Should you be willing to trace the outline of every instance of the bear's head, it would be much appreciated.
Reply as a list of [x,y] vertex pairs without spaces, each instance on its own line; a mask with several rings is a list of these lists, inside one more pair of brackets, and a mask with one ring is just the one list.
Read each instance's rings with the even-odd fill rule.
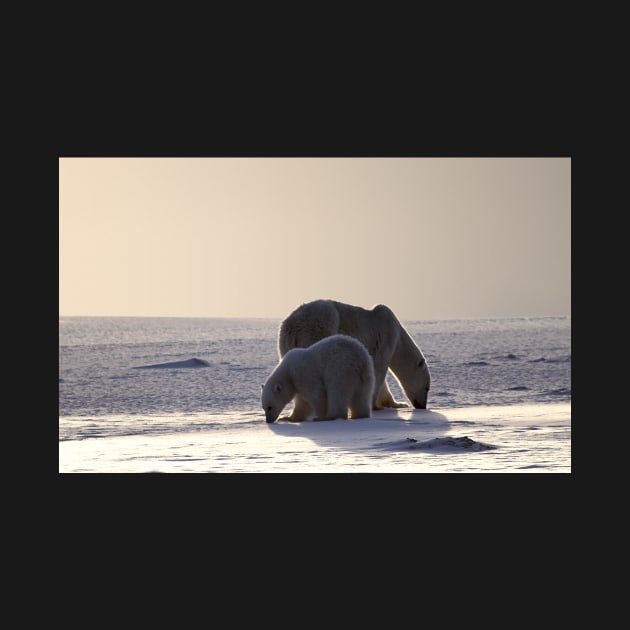
[[295,392],[289,384],[270,378],[267,382],[261,385],[261,401],[263,410],[264,410],[267,423],[273,423],[278,417],[283,409],[290,401],[294,396]]
[[431,376],[428,366],[423,356],[420,353],[420,358],[412,364],[406,366],[400,370],[400,375],[405,377],[401,384],[406,395],[416,409],[426,409],[428,394],[430,388]]

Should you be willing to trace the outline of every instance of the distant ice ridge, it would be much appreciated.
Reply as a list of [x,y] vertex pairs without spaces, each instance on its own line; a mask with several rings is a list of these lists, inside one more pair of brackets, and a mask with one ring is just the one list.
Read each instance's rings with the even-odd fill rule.
[[136,366],[132,369],[143,369],[166,368],[187,368],[210,367],[210,362],[197,358],[192,358],[187,360],[148,365],[140,366]]
[[406,439],[407,446],[408,450],[421,449],[449,450],[454,448],[459,449],[465,449],[473,451],[487,450],[496,448],[496,446],[490,444],[486,444],[473,440],[467,436],[459,437],[449,437],[434,438],[429,440],[421,441],[408,437]]

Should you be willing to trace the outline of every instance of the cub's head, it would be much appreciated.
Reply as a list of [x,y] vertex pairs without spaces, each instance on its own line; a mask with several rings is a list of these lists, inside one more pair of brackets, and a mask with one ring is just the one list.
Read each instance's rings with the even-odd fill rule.
[[289,386],[275,379],[269,379],[267,382],[261,385],[261,401],[263,410],[264,410],[267,423],[273,423],[278,417],[283,409],[293,397],[294,393]]

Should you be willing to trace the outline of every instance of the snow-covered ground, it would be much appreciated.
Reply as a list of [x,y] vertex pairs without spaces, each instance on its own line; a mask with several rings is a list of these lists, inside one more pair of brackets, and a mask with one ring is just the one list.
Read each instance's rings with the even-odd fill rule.
[[454,408],[442,410],[387,410],[373,412],[373,418],[316,422],[265,424],[262,414],[233,414],[219,418],[205,418],[213,429],[159,434],[143,434],[68,440],[59,442],[59,471],[63,473],[189,472],[196,473],[340,473],[379,472],[383,473],[534,472],[571,473],[571,408],[569,403],[544,404]]

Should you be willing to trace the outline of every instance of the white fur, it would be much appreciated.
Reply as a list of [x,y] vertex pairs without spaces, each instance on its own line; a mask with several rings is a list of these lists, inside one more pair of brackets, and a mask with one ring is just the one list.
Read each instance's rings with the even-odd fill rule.
[[349,418],[370,417],[374,384],[374,373],[372,360],[363,344],[351,337],[344,335],[331,335],[305,348],[296,348],[288,350],[262,386],[261,401],[268,423],[275,422],[284,407],[298,394],[302,402],[300,410],[286,419],[296,422],[306,420],[314,411],[318,420],[333,420],[337,418]]
[[[332,300],[322,299],[303,304],[296,309],[281,323],[278,333],[278,353],[281,358],[293,348],[304,348],[325,337],[336,334],[344,334],[354,337],[363,343],[372,358],[374,366],[375,388],[373,395],[373,409],[388,407],[404,407],[408,405],[394,400],[385,380],[388,368],[394,374],[413,406],[419,408],[426,408],[427,398],[430,385],[430,373],[422,352],[392,311],[386,305],[377,305],[370,310]],[[292,416],[300,417],[304,415],[303,402],[298,394]]]

